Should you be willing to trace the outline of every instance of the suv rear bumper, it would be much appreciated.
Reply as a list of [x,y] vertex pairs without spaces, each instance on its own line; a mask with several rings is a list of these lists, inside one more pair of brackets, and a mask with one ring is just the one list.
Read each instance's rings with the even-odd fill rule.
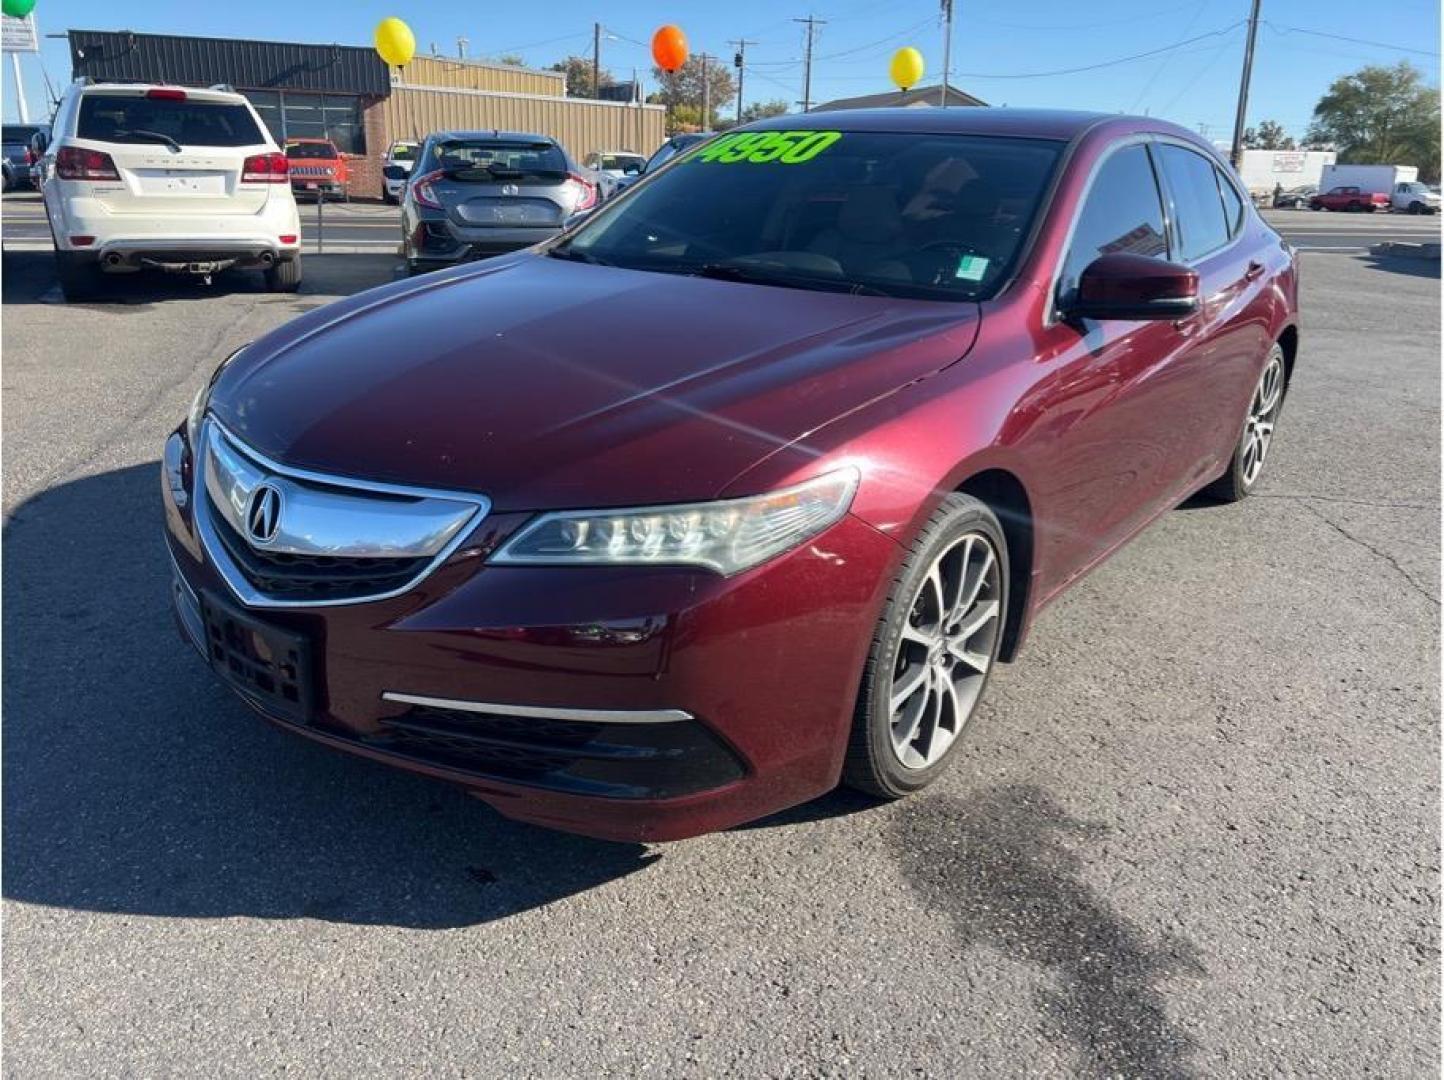
[[166,238],[146,239],[120,237],[104,241],[91,252],[73,248],[69,254],[75,259],[88,261],[91,256],[103,271],[121,273],[147,269],[160,269],[178,272],[202,272],[232,267],[249,268],[264,268],[294,259],[300,252],[300,244],[281,245],[275,237],[252,236],[248,237],[204,237],[183,239]]

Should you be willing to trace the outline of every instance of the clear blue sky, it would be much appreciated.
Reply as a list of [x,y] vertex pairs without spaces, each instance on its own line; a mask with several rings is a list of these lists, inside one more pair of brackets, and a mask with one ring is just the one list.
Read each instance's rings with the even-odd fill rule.
[[[692,49],[731,59],[729,40],[744,36],[757,42],[748,49],[747,99],[800,99],[803,28],[791,19],[811,13],[827,21],[816,38],[813,84],[814,101],[887,90],[887,60],[895,48],[910,43],[923,51],[932,83],[942,63],[939,0],[737,0],[658,4],[639,0],[542,0],[532,3],[465,3],[455,0],[388,3],[369,0],[245,0],[239,3],[117,2],[113,0],[39,0],[35,12],[42,34],[73,28],[367,44],[378,19],[395,13],[412,24],[420,48],[455,53],[458,34],[469,39],[468,56],[482,57],[516,52],[532,66],[546,66],[570,52],[589,54],[594,19],[606,26],[602,63],[619,76],[651,68],[646,42],[657,25],[675,21],[686,31]],[[1232,124],[1249,0],[1047,0],[1007,4],[991,0],[957,0],[952,66],[956,84],[993,104],[1090,108],[1108,111],[1148,111],[1226,139]],[[1314,104],[1332,79],[1366,64],[1411,59],[1437,86],[1440,7],[1437,0],[1398,0],[1362,5],[1356,0],[1265,0],[1248,121],[1277,119],[1295,136],[1305,130]],[[41,57],[21,57],[32,114],[45,110],[41,64],[55,83],[70,80],[69,53],[64,40],[45,40]],[[1103,63],[1199,37],[1197,41],[1152,57],[1070,74],[1036,74]],[[1428,55],[1306,34],[1288,27],[1429,51]],[[4,116],[17,116],[9,65],[4,74]]]

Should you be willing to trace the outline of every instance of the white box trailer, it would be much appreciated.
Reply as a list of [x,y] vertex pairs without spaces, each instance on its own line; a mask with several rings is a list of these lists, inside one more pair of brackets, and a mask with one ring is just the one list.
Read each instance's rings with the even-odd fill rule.
[[1311,185],[1320,187],[1323,172],[1335,163],[1336,151],[1292,151],[1255,149],[1244,150],[1239,175],[1246,188],[1254,195],[1272,194],[1277,185],[1286,190]]
[[1342,165],[1334,164],[1324,169],[1319,186],[1322,192],[1341,186],[1355,186],[1364,192],[1391,195],[1398,184],[1418,181],[1418,168],[1413,166],[1379,165]]

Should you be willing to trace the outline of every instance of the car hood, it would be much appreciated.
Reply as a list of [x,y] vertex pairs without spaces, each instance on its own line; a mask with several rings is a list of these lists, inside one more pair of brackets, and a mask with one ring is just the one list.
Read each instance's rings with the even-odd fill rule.
[[977,336],[978,305],[853,296],[569,263],[532,252],[373,290],[307,314],[247,347],[222,373],[211,396],[211,410],[230,430],[265,455],[286,464],[350,477],[487,494],[498,510],[625,505],[710,498],[764,456],[840,416],[960,359]]

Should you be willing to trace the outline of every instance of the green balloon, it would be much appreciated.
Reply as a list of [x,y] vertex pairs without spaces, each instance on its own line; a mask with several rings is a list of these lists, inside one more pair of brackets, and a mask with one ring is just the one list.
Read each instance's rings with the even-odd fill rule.
[[3,13],[8,16],[22,18],[30,14],[35,6],[37,0],[3,0]]

